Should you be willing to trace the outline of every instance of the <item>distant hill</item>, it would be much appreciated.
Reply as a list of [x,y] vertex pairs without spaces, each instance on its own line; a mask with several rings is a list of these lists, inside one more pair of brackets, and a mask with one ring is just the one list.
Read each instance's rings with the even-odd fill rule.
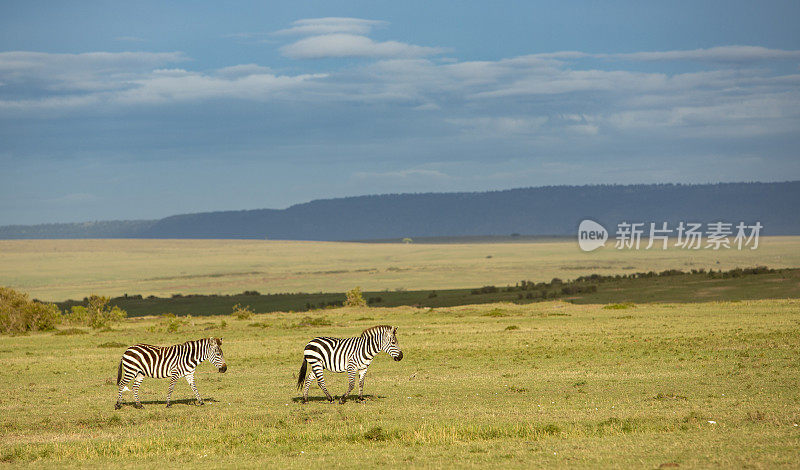
[[134,220],[132,221],[103,221],[72,223],[65,223],[30,225],[16,225],[0,226],[0,239],[62,239],[85,238],[136,238],[157,222],[157,220]]
[[154,221],[132,221],[0,227],[0,238],[193,238],[339,240],[393,239],[400,237],[466,237],[520,234],[530,236],[575,234],[579,221],[588,218],[600,222],[613,233],[618,222],[668,222],[671,227],[680,222],[762,222],[764,235],[800,235],[800,181],[777,183],[729,183],[694,185],[667,184],[628,185],[553,186],[485,192],[394,194],[353,197],[311,201],[281,210],[269,209],[215,212],[177,215]]

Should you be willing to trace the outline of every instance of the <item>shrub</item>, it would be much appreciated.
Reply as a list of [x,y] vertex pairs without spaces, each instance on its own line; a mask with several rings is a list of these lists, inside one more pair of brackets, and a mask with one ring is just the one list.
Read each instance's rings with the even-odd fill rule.
[[494,308],[488,312],[484,313],[483,316],[494,317],[503,317],[507,316],[507,313],[503,310],[498,308]]
[[88,333],[84,330],[77,328],[69,328],[67,329],[61,330],[55,333],[55,335],[65,335],[63,336],[73,335],[86,334]]
[[375,426],[370,429],[364,433],[364,438],[368,440],[377,441],[385,441],[390,439],[390,435],[379,426]]
[[88,326],[95,329],[108,328],[113,323],[118,322],[127,317],[127,313],[123,310],[116,306],[109,305],[110,299],[107,297],[95,295],[91,295],[87,300],[88,322]]
[[30,300],[27,294],[16,291],[10,288],[0,287],[0,333],[21,333],[29,331],[41,331],[54,329],[61,319],[61,311],[53,304],[48,304]]
[[471,292],[472,295],[474,295],[496,293],[498,292],[498,288],[496,286],[490,285],[488,286],[484,286],[479,289],[473,289]]
[[251,309],[249,305],[247,306],[241,306],[240,304],[236,304],[233,308],[231,315],[232,315],[241,320],[247,320],[251,318],[254,313]]
[[631,303],[618,303],[614,304],[608,304],[601,308],[605,309],[614,310],[619,310],[631,308],[635,308],[635,304]]
[[89,315],[88,311],[85,306],[75,305],[77,306],[72,306],[70,312],[65,315],[66,322],[73,325],[87,325],[89,322]]
[[364,298],[360,287],[357,286],[350,290],[346,294],[346,300],[344,305],[348,307],[364,307],[368,305]]
[[295,326],[296,327],[321,326],[330,326],[332,323],[324,317],[325,316],[316,318],[308,316],[304,316]]

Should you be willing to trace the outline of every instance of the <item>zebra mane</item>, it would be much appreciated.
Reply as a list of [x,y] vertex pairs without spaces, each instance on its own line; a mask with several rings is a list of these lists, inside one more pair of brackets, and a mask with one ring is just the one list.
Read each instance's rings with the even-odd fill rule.
[[362,332],[360,336],[364,337],[373,332],[377,332],[380,331],[385,332],[389,332],[391,331],[393,327],[389,325],[380,325],[372,327],[366,329]]

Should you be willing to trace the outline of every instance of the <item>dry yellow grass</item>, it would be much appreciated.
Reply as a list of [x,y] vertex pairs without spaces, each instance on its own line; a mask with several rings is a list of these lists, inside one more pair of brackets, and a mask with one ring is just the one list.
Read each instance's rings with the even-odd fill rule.
[[359,284],[363,290],[440,289],[513,284],[522,279],[543,281],[558,277],[566,279],[590,273],[611,274],[653,270],[705,268],[724,269],[762,265],[776,268],[800,266],[800,237],[762,237],[758,250],[638,250],[614,250],[612,240],[607,247],[591,253],[581,252],[574,241],[530,243],[420,244],[376,244],[324,242],[237,240],[28,240],[0,241],[0,284],[29,292],[32,297],[53,301],[84,297],[90,294],[117,296],[123,293],[164,296],[174,293],[230,294],[252,289],[265,293],[290,292],[342,292]]

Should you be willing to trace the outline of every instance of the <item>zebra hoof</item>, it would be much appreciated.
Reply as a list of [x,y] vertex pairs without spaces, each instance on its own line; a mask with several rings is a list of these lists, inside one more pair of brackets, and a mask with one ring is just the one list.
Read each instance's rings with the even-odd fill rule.
[[144,406],[140,403],[136,403],[135,405],[134,403],[134,407],[137,409],[142,409],[143,407]]
[[200,401],[196,404],[199,406],[203,406],[204,404],[204,402],[202,401]]
[[171,407],[172,404],[168,402],[166,405],[167,408]]
[[115,410],[117,410],[121,409],[122,405],[120,403],[116,403],[114,407]]

